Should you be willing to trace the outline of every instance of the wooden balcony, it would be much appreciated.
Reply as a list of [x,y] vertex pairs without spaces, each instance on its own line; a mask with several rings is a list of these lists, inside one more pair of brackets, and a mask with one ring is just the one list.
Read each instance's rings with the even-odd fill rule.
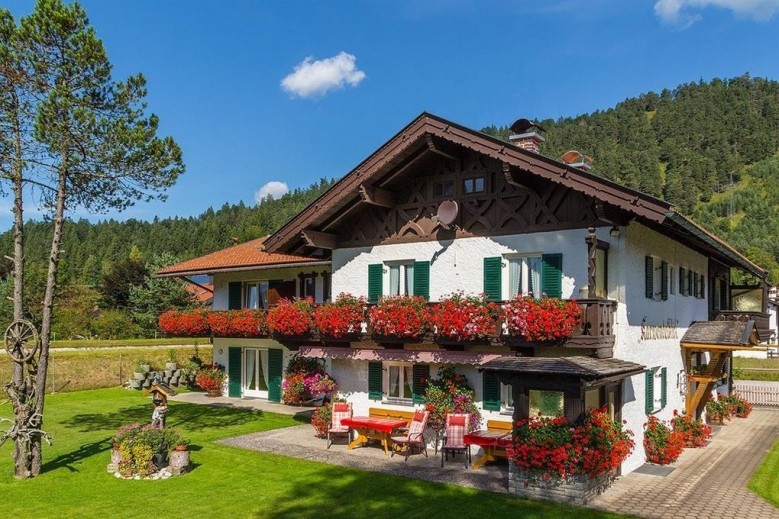
[[[363,347],[368,346],[401,349],[408,343],[427,344],[434,344],[447,350],[461,351],[473,346],[502,347],[507,346],[513,350],[533,355],[537,349],[559,347],[588,350],[582,354],[593,354],[600,358],[612,358],[615,340],[613,324],[616,301],[601,299],[578,299],[577,303],[581,306],[583,313],[581,322],[569,339],[558,342],[529,342],[517,337],[511,337],[504,332],[501,320],[496,320],[493,332],[484,340],[464,343],[447,340],[437,340],[433,333],[428,333],[415,339],[395,339],[374,336],[368,323],[364,324],[363,332],[339,339],[326,338],[313,331],[302,336],[288,337],[258,333],[251,336],[256,338],[270,337],[275,339],[291,349],[296,349],[301,345],[333,345],[337,343],[342,346]],[[250,337],[246,335],[213,334],[217,337]]]
[[753,320],[759,335],[761,343],[767,343],[774,334],[775,330],[770,321],[770,314],[761,312],[747,311],[718,311],[709,316],[711,321],[734,321],[741,322]]

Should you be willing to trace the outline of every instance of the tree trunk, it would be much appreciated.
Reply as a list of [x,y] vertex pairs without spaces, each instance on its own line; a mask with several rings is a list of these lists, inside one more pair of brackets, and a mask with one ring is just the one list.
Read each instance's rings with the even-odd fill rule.
[[[14,197],[14,225],[13,229],[14,245],[14,265],[13,316],[15,321],[23,318],[24,261],[23,218],[23,170],[21,124],[19,117],[19,104],[17,96],[13,96],[13,109],[14,169],[12,178]],[[24,375],[24,364],[13,362],[12,388],[17,402],[14,418],[17,430],[26,427],[29,414],[29,392]],[[30,458],[30,444],[22,437],[17,437],[15,441],[15,451],[14,456],[15,464],[14,475],[18,478],[27,478],[31,475]],[[12,396],[9,391],[9,398]]]
[[[50,343],[51,328],[53,313],[53,305],[56,288],[56,282],[62,235],[67,184],[68,154],[66,150],[62,157],[62,166],[59,174],[53,232],[46,285],[43,303],[41,329],[41,346],[35,385],[35,393],[36,397],[34,411],[38,421],[38,427],[42,432],[45,393]],[[42,434],[31,435],[31,473],[34,477],[40,473],[42,462]]]

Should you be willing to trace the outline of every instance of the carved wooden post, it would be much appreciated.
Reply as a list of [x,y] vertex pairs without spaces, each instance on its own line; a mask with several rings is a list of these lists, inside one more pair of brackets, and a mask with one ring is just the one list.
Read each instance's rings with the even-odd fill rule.
[[585,240],[588,248],[588,297],[595,297],[596,289],[596,260],[597,238],[594,227],[588,227],[588,234]]

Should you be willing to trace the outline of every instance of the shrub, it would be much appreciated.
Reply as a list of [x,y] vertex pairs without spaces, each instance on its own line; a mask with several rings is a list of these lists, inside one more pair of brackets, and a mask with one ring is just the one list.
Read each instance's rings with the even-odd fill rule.
[[282,399],[285,404],[290,405],[301,405],[310,400],[312,396],[305,384],[305,375],[302,373],[296,373],[292,374],[287,374],[282,383]]
[[321,335],[338,339],[347,336],[361,333],[362,324],[366,314],[366,303],[363,297],[358,298],[346,293],[340,293],[334,302],[328,302],[315,308],[313,312],[313,320],[314,326]]
[[428,380],[423,400],[426,409],[430,412],[427,424],[433,429],[440,432],[445,426],[445,419],[447,414],[458,414],[471,413],[471,420],[468,430],[475,430],[479,429],[481,418],[479,410],[475,403],[475,392],[468,382],[466,377],[455,372],[454,365],[444,365],[439,370],[439,377]]
[[275,334],[290,336],[304,335],[310,332],[313,325],[312,315],[313,309],[313,300],[310,298],[301,299],[297,297],[293,302],[288,299],[281,299],[277,305],[268,310],[266,318],[269,331]]
[[647,461],[661,465],[665,465],[676,461],[681,454],[684,448],[685,438],[682,433],[672,431],[669,426],[654,416],[649,416],[644,431],[644,438],[643,443],[645,450]]
[[167,461],[170,452],[179,444],[188,444],[188,440],[183,439],[176,430],[168,428],[161,429],[152,427],[148,424],[133,423],[121,427],[116,433],[112,440],[113,444],[118,447],[120,453],[119,472],[126,477],[137,475],[145,477],[153,473],[156,469],[153,460],[156,455]]
[[558,341],[570,338],[582,318],[582,310],[576,301],[572,300],[566,301],[555,298],[536,299],[528,296],[519,296],[501,306],[502,315],[508,334],[512,336],[522,336],[525,340],[534,342],[549,341]]
[[712,429],[701,421],[685,414],[679,415],[675,409],[672,424],[673,431],[683,435],[685,443],[685,447],[690,447],[695,448],[705,446],[712,433]]
[[456,292],[443,299],[436,305],[429,309],[429,322],[435,329],[436,337],[457,341],[471,341],[484,339],[495,331],[495,320],[497,316],[497,306],[487,301],[486,295],[476,296],[466,296],[461,292]]
[[420,296],[397,295],[399,296],[389,296],[380,298],[377,304],[369,310],[369,321],[374,335],[388,337],[395,337],[405,339],[417,339],[429,330],[429,324],[427,318],[427,301]]
[[123,339],[136,337],[138,334],[138,328],[127,314],[118,310],[101,310],[92,322],[91,326],[94,335],[102,339]]
[[315,436],[321,438],[326,437],[331,424],[332,416],[332,408],[329,402],[315,409],[312,415],[311,423],[315,430]]

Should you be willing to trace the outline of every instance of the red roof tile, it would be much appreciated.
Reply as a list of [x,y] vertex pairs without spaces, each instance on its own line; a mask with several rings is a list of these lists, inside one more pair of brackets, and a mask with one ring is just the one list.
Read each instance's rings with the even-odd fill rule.
[[288,264],[310,263],[323,262],[319,259],[304,256],[279,253],[271,254],[260,250],[265,238],[263,237],[240,244],[163,268],[157,272],[158,276],[188,275],[218,271],[242,270],[253,267],[263,268],[261,267],[281,266]]

